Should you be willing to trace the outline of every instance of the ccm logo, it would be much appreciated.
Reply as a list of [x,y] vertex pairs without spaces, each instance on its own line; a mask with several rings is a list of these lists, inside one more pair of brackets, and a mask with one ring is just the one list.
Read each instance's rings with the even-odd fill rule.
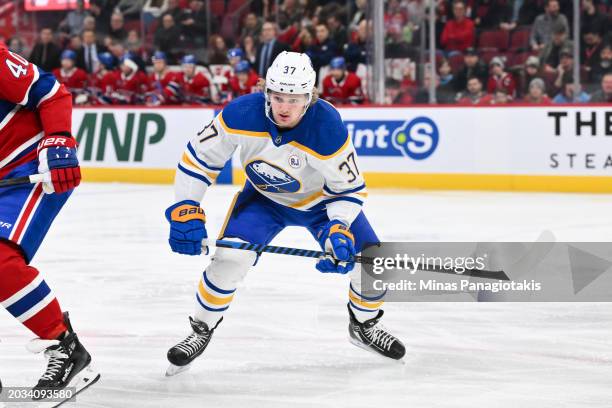
[[0,222],[0,228],[4,228],[9,229],[12,227],[12,224],[4,222]]
[[45,139],[42,144],[42,147],[53,146],[61,145],[64,146],[66,145],[67,139],[63,137],[52,137]]

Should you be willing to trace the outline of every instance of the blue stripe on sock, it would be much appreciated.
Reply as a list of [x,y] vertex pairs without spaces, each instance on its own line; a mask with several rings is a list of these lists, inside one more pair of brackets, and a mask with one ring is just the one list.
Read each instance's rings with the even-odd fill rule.
[[7,309],[14,317],[18,317],[25,313],[37,304],[47,296],[51,291],[45,281],[42,281],[39,286],[34,289],[18,301],[7,308]]
[[374,301],[381,300],[386,294],[386,290],[380,295],[379,296],[371,297],[367,297],[363,295],[358,292],[353,288],[352,284],[350,284],[350,290],[357,296],[364,300],[369,301]]
[[373,309],[375,310],[369,309],[364,309],[357,306],[351,301],[349,299],[350,306],[355,309],[364,312],[372,312],[370,313],[378,312],[378,309]]
[[230,294],[234,293],[236,289],[230,290],[224,290],[217,287],[208,280],[206,273],[206,271],[204,271],[203,276],[203,278],[207,286],[208,286],[215,291],[219,293],[226,294]]

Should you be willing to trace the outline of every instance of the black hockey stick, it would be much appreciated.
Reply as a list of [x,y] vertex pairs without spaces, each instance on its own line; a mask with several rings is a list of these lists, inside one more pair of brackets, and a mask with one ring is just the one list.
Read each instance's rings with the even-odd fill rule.
[[25,184],[33,184],[45,181],[43,174],[34,174],[34,175],[19,177],[2,180],[0,180],[0,187],[13,186]]
[[[235,242],[226,240],[217,240],[215,246],[219,248],[229,248],[233,249],[254,251],[260,253],[270,253],[315,258],[321,258],[331,254],[320,251],[301,249],[297,248],[285,247],[248,243]],[[461,272],[454,268],[445,269],[435,266],[425,264],[420,266],[419,270],[423,271],[449,274],[453,275],[468,276],[479,278],[510,281],[510,279],[503,270],[498,271],[494,271],[474,269],[465,269],[465,271]],[[354,256],[354,262],[365,264],[374,264],[374,258],[359,256]],[[406,266],[414,270],[414,265],[409,261]]]

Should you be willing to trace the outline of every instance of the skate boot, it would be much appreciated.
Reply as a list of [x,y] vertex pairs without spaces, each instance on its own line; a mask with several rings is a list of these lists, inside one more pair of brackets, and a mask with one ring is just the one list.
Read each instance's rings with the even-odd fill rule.
[[359,347],[379,354],[386,357],[396,360],[400,360],[405,354],[405,347],[402,342],[392,335],[387,330],[379,321],[383,315],[383,311],[379,310],[377,316],[362,323],[357,320],[349,305],[348,309],[350,318],[349,327],[350,342]]
[[[47,369],[33,389],[35,391],[48,390],[59,390],[69,387],[74,387],[74,393],[67,398],[73,397],[100,379],[100,374],[91,368],[91,356],[80,342],[70,323],[68,312],[64,312],[64,321],[68,330],[55,340],[34,339],[27,346],[28,350],[34,353],[43,352],[48,361]],[[49,393],[40,393],[41,397]]]
[[210,329],[206,323],[197,321],[190,317],[189,319],[193,332],[183,340],[168,350],[167,357],[171,364],[166,373],[166,376],[172,376],[188,369],[192,361],[203,353],[211,339],[214,331],[223,318],[222,318]]

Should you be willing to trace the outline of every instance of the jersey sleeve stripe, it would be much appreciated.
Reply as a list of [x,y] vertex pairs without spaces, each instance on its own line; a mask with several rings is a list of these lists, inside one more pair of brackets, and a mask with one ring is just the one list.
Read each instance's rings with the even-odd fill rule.
[[30,91],[34,85],[38,80],[40,75],[39,72],[38,67],[34,66],[33,64],[34,69],[33,73],[34,77],[28,88],[26,92],[25,91],[24,99],[17,104],[22,105],[24,106],[28,104],[29,99],[29,95]]
[[219,171],[223,170],[223,167],[215,167],[208,164],[203,160],[199,158],[195,150],[191,144],[192,143],[187,143],[187,148],[191,154],[194,159],[200,164],[206,168],[211,171]]
[[216,179],[218,175],[218,173],[214,173],[207,171],[193,161],[190,156],[186,153],[184,153],[181,159],[181,163],[189,166],[203,173],[207,176],[212,180]]
[[41,98],[39,100],[37,104],[37,106],[38,106],[45,101],[52,97],[56,94],[60,87],[60,83],[56,80],[55,79],[53,86],[50,91]]
[[355,197],[349,196],[340,196],[338,197],[331,198],[325,200],[325,203],[330,203],[338,201],[346,201],[355,203],[359,205],[363,205],[363,201]]
[[366,187],[365,183],[360,186],[355,188],[339,192],[334,191],[330,189],[325,185],[323,186],[323,190],[330,195],[342,195],[355,193],[362,190]]
[[189,170],[184,167],[179,163],[178,165],[178,169],[182,171],[184,173],[201,181],[210,186],[212,183],[208,178],[203,175],[197,173]]

